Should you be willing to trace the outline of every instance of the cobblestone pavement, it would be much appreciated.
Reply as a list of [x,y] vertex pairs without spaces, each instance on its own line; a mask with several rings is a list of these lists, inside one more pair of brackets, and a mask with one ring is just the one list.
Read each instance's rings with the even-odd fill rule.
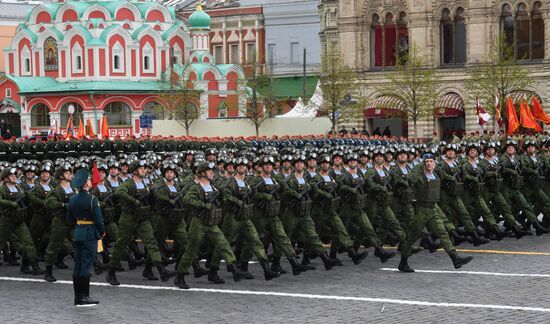
[[[473,255],[475,260],[456,272],[448,256],[444,252],[429,253],[425,251],[411,257],[409,263],[414,269],[432,271],[404,274],[395,271],[399,256],[382,265],[372,254],[360,266],[354,266],[349,259],[344,258],[344,266],[328,272],[320,268],[297,276],[287,275],[269,282],[264,281],[258,264],[251,265],[251,271],[257,275],[257,279],[234,283],[227,272],[219,272],[228,282],[223,285],[209,284],[205,278],[186,280],[194,289],[184,291],[173,288],[172,282],[146,281],[141,278],[141,269],[119,273],[120,287],[112,287],[104,283],[105,274],[93,277],[92,296],[101,301],[99,307],[77,308],[72,305],[71,270],[55,270],[59,282],[54,284],[46,283],[39,277],[22,275],[16,267],[0,266],[0,318],[3,323],[242,323],[277,323],[291,321],[295,323],[353,323],[357,322],[410,323],[550,323],[550,235],[526,237],[518,241],[511,238],[476,248],[464,244],[460,248],[485,252],[460,252],[464,255]],[[530,253],[508,253],[504,252],[534,252]]]

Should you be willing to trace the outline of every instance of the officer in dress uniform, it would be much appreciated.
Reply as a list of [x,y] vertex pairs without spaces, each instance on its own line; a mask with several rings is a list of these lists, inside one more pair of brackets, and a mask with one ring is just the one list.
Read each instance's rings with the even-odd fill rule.
[[69,202],[68,213],[68,219],[72,224],[76,223],[73,242],[74,259],[73,280],[73,284],[75,296],[74,300],[75,306],[93,306],[99,303],[99,302],[89,297],[89,292],[91,271],[98,248],[98,240],[102,238],[105,234],[105,228],[102,214],[98,199],[89,193],[92,186],[88,171],[84,168],[78,170],[73,179],[73,187],[78,189],[78,193],[72,197]]

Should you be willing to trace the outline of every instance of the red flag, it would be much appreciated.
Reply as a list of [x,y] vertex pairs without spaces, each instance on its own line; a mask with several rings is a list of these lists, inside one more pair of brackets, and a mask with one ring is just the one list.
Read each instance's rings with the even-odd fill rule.
[[478,116],[478,122],[480,126],[483,126],[490,118],[490,116],[481,105],[478,98],[476,98],[476,109]]
[[105,114],[102,121],[101,134],[102,132],[102,138],[105,139],[109,138],[109,129],[108,124],[107,117]]
[[69,139],[73,134],[74,136],[74,128],[73,121],[73,117],[71,114],[68,119],[67,125],[66,128],[66,138]]
[[507,121],[508,123],[507,128],[508,126],[507,133],[509,135],[511,135],[519,130],[519,123],[514,105],[510,97],[507,97]]
[[91,120],[89,119],[87,119],[86,127],[87,129],[87,135],[90,137],[94,137],[95,135],[92,125]]
[[502,116],[501,107],[498,96],[496,96],[495,99],[496,106],[495,109],[495,118],[497,122],[500,129],[504,128],[503,127],[503,121]]
[[91,178],[92,186],[95,188],[100,181],[101,183],[101,177],[95,161],[93,164],[92,170],[92,174]]
[[77,134],[77,138],[79,138],[80,139],[85,137],[85,133],[84,124],[81,116],[79,119],[80,121]]
[[540,126],[535,120],[531,112],[531,110],[528,104],[524,103],[522,99],[520,102],[520,122],[523,128],[533,129],[538,132],[541,132],[542,130]]
[[533,110],[533,114],[535,119],[542,122],[547,125],[550,125],[550,116],[545,113],[542,107],[536,98],[536,97],[533,96],[532,101]]

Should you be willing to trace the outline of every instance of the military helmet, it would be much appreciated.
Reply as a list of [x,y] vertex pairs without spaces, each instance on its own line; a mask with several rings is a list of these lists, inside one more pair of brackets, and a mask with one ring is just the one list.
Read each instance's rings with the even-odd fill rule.
[[297,162],[301,162],[306,163],[307,159],[305,155],[301,154],[296,154],[292,159],[292,163],[293,165],[297,163]]
[[249,161],[246,157],[239,157],[235,159],[234,164],[236,166],[243,165],[247,166]]
[[353,160],[358,161],[359,159],[359,155],[356,153],[351,153],[346,156],[346,162],[349,162]]
[[39,169],[39,171],[40,173],[45,172],[51,173],[52,171],[52,166],[50,164],[46,163],[46,164],[41,165]]
[[216,166],[215,163],[211,162],[200,162],[200,163],[197,167],[195,173],[199,175],[204,172],[208,170],[215,170]]
[[37,169],[39,169],[35,166],[37,165],[31,164],[28,164],[24,165],[22,169],[24,173],[31,172],[36,173]]
[[147,162],[144,160],[136,160],[130,163],[128,171],[130,172],[134,172],[136,170],[140,167],[147,167]]
[[328,162],[326,163],[331,163],[331,157],[327,154],[323,154],[319,156],[318,161],[319,165],[321,163]]
[[524,144],[525,149],[530,146],[534,146],[534,147],[538,148],[538,144],[536,140],[532,139],[529,139],[525,141]]
[[108,163],[108,167],[109,169],[113,168],[120,169],[120,165],[119,162],[112,160],[114,161],[109,161]]
[[63,163],[55,169],[54,176],[54,178],[61,179],[61,178],[66,171],[72,171],[72,167],[70,163],[66,162]]
[[105,163],[98,163],[96,164],[98,171],[104,171],[106,173],[108,172],[108,168],[109,169],[107,164]]
[[263,155],[265,156],[260,157],[259,162],[260,166],[262,166],[268,164],[274,165],[275,163],[275,159],[271,156]]
[[9,168],[4,168],[0,173],[0,179],[2,180],[6,179],[9,175],[13,174],[17,174],[17,169],[14,167],[7,167]]
[[177,165],[173,163],[169,162],[168,163],[164,163],[161,168],[161,171],[163,175],[168,171],[170,170],[177,174],[178,174],[177,167]]

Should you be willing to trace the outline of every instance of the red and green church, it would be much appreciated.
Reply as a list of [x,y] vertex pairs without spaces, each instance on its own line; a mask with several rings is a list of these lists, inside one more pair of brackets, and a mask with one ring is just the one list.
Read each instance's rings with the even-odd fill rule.
[[146,134],[151,130],[140,127],[140,116],[147,115],[157,119],[164,119],[164,110],[158,108],[168,106],[164,99],[170,88],[170,70],[186,80],[192,80],[193,87],[201,93],[195,103],[201,118],[238,117],[240,113],[238,107],[240,91],[238,80],[244,78],[244,72],[240,66],[233,64],[214,64],[209,38],[210,18],[199,5],[186,23],[177,19],[174,9],[149,0],[129,1],[62,1],[38,5],[28,15],[25,23],[19,25],[10,47],[4,49],[6,74],[0,80],[0,113],[19,114],[22,136],[48,131],[52,125],[58,133],[64,133],[70,112],[74,112],[74,122],[91,120],[97,134],[101,120],[106,116],[109,124],[111,136],[125,136]]

